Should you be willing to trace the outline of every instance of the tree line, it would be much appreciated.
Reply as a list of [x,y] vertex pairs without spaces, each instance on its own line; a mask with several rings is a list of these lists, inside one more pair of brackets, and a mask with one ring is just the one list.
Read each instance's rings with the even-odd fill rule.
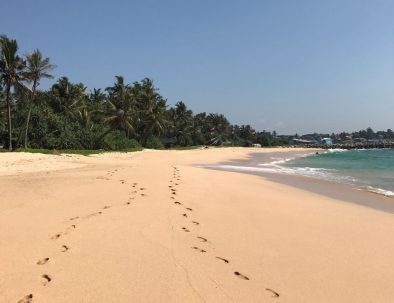
[[17,41],[2,35],[0,39],[0,145],[11,150],[19,148],[80,149],[94,149],[117,150],[132,148],[141,146],[151,148],[185,147],[199,145],[221,145],[244,146],[258,143],[263,146],[282,145],[287,143],[270,132],[257,132],[249,125],[232,125],[224,115],[216,113],[193,113],[182,100],[173,107],[169,106],[166,99],[160,95],[152,80],[148,78],[132,83],[126,83],[122,76],[115,76],[114,84],[104,89],[94,89],[90,92],[83,83],[73,83],[66,77],[61,77],[47,90],[40,89],[41,79],[52,79],[55,66],[37,49],[23,56],[19,55]]
[[295,138],[305,139],[310,140],[315,140],[319,142],[324,138],[331,138],[334,143],[349,143],[356,140],[360,139],[371,140],[381,140],[394,141],[394,133],[390,128],[385,131],[374,131],[370,126],[364,130],[362,130],[351,132],[344,132],[328,134],[317,133],[309,134],[305,134],[301,136],[297,134],[293,136],[280,136],[285,137],[289,140]]

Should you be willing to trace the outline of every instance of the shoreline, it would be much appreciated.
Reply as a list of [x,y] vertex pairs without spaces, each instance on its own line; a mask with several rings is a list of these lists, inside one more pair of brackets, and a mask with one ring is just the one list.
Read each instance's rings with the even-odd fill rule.
[[148,151],[125,154],[106,154],[76,158],[61,156],[36,157],[26,154],[14,155],[0,154],[0,163],[10,163],[9,167],[0,166],[0,187],[2,199],[0,205],[0,302],[17,302],[31,294],[34,302],[51,302],[64,303],[84,301],[88,303],[171,302],[243,303],[280,301],[285,303],[344,302],[391,302],[394,292],[390,286],[394,276],[392,255],[394,226],[391,214],[329,197],[253,175],[198,168],[193,163],[216,163],[240,159],[248,160],[250,152],[264,154],[277,153],[282,155],[289,150],[271,149],[228,148],[184,151]]
[[[259,176],[271,181],[281,184],[305,190],[342,201],[356,204],[362,206],[368,207],[389,213],[394,214],[394,197],[386,195],[366,189],[354,184],[347,184],[315,177],[311,176],[295,175],[287,174],[279,172],[269,172],[259,171],[258,165],[263,164],[275,163],[268,156],[275,156],[278,154],[273,153],[262,158],[260,154],[256,153],[251,153],[247,159],[235,160],[217,163],[218,166],[214,165],[207,165],[201,164],[195,166],[209,169],[234,172]],[[306,153],[294,152],[287,153],[291,159],[305,156],[309,154],[311,155],[322,150],[316,149]],[[219,167],[222,165],[228,167]],[[252,170],[258,168],[254,171]]]

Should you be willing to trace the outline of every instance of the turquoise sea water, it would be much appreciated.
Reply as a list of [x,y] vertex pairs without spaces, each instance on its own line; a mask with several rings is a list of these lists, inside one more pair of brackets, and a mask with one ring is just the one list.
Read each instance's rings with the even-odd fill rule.
[[316,155],[311,155],[299,158],[291,159],[277,164],[287,170],[294,171],[295,174],[307,175],[339,182],[352,184],[371,191],[389,196],[394,196],[394,149],[371,149],[369,150],[329,150],[326,152],[322,152]]

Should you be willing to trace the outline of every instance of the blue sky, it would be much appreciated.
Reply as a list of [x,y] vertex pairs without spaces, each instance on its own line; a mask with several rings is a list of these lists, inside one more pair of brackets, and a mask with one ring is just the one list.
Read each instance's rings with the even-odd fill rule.
[[[281,134],[348,131],[371,127],[376,130],[394,128],[394,1],[333,0],[327,1],[257,1],[173,0],[161,1],[95,1],[94,0],[0,1],[0,32],[18,40],[21,54],[38,48],[56,64],[55,77],[68,76],[72,82],[82,82],[89,88],[104,88],[114,83],[114,75],[123,75],[127,81],[132,82],[151,77],[171,106],[181,99],[196,113],[202,111],[224,113],[232,123],[249,123],[259,130],[275,130]],[[44,82],[42,87],[49,87],[53,82]]]

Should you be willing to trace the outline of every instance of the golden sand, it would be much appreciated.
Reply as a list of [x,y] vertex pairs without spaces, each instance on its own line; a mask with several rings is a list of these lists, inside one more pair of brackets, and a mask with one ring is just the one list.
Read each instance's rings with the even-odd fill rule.
[[[246,158],[251,149],[241,148],[227,148],[187,151],[146,151],[126,154],[112,153],[90,156],[44,155],[17,153],[0,153],[0,302],[35,302],[39,303],[112,302],[300,302],[394,302],[394,222],[392,214],[349,203],[270,181],[258,176],[204,169],[191,166],[196,163],[213,163],[226,160]],[[286,149],[255,149],[254,152],[286,152]]]

